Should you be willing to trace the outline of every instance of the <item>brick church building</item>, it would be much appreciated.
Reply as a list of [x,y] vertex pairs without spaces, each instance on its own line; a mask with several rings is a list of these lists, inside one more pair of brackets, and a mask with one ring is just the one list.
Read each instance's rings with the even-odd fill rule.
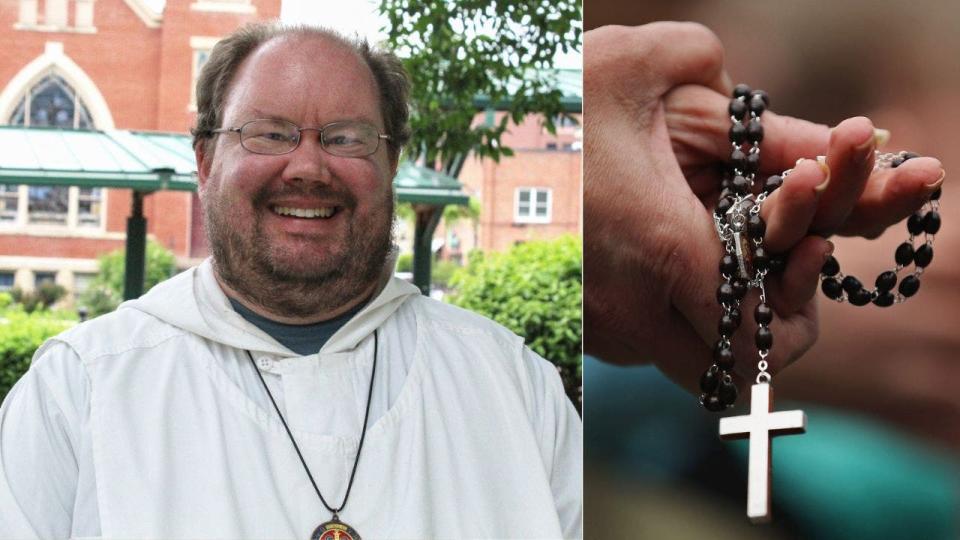
[[[162,13],[155,13],[144,0],[3,0],[0,9],[0,124],[70,128],[150,130],[186,133],[196,118],[193,90],[196,74],[216,40],[247,22],[275,18],[280,15],[280,0],[167,0]],[[82,290],[97,271],[96,256],[124,246],[126,218],[130,213],[131,195],[129,190],[51,186],[0,185],[0,289],[17,285],[30,290],[39,282],[53,280],[72,290]],[[170,249],[184,265],[207,254],[199,224],[199,205],[195,194],[169,191],[153,193],[143,200],[149,235]]]

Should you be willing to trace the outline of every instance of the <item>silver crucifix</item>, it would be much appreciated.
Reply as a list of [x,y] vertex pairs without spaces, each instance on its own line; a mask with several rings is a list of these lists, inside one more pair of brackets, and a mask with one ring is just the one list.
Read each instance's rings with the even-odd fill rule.
[[772,389],[768,383],[753,384],[751,391],[751,414],[747,415],[721,418],[719,429],[720,439],[727,440],[749,438],[748,484],[747,513],[749,519],[754,523],[762,523],[769,522],[771,517],[770,506],[771,452],[772,436],[804,433],[806,428],[806,415],[802,410],[772,412]]

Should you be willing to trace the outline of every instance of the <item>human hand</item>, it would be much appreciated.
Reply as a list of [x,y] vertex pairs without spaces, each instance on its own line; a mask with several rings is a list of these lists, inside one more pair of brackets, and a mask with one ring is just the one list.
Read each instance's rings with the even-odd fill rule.
[[[719,193],[720,165],[729,158],[727,105],[731,86],[723,70],[723,46],[708,29],[690,23],[656,23],[636,28],[606,27],[585,34],[585,187],[584,196],[585,260],[585,351],[618,363],[649,361],[689,389],[708,365],[720,312],[714,295],[719,281],[717,263],[723,250],[714,230],[711,212]],[[769,360],[772,372],[795,359],[813,343],[817,334],[815,295],[820,267],[832,247],[823,237],[836,233],[873,237],[914,210],[929,196],[942,171],[936,159],[914,159],[895,170],[871,174],[876,137],[872,124],[865,117],[845,121],[834,129],[768,112],[762,116],[765,133],[761,151],[761,178],[793,166],[797,159],[825,154],[827,168],[810,159],[799,164],[784,185],[766,200],[761,213],[767,223],[766,246],[771,252],[789,253],[785,273],[768,279],[768,300],[777,315],[771,328],[776,339]],[[739,331],[733,345],[740,374],[751,374],[756,354],[751,331]],[[749,301],[742,312],[753,312]]]

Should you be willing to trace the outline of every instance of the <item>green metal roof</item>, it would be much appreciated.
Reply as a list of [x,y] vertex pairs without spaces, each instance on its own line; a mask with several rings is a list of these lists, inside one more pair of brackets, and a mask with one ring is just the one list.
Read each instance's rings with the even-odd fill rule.
[[[134,189],[145,192],[163,190],[195,191],[197,187],[195,172],[195,159],[191,137],[183,134],[129,131],[67,130],[51,128],[27,128],[19,126],[0,126],[0,184],[65,185]],[[400,202],[430,204],[467,204],[468,198],[457,179],[405,162],[400,165],[394,184]]]

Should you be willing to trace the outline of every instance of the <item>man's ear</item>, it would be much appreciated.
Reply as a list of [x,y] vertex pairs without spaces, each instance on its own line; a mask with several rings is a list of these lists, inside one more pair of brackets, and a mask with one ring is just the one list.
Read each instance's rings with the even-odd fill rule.
[[195,145],[195,153],[198,177],[198,192],[202,192],[209,175],[212,158],[212,153],[207,151],[208,140],[202,140]]

